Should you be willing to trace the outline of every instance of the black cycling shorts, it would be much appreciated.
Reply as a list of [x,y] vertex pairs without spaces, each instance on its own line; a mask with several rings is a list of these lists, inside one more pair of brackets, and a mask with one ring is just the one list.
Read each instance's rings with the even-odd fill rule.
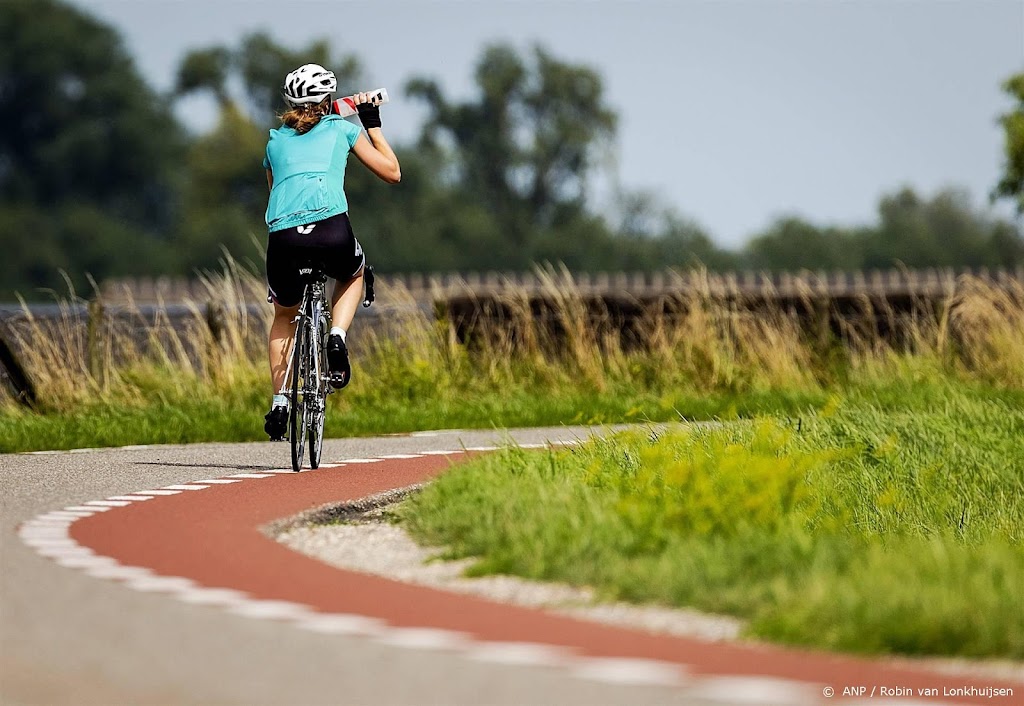
[[270,295],[279,305],[289,307],[297,305],[301,300],[303,285],[298,269],[311,262],[318,263],[329,277],[344,282],[358,276],[365,263],[365,257],[361,247],[354,235],[347,213],[343,213],[318,222],[269,233],[266,255],[267,279]]

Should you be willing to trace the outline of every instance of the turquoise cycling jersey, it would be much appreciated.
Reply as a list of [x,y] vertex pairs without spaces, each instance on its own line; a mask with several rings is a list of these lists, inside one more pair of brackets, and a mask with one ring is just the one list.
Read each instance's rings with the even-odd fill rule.
[[266,213],[266,222],[271,232],[320,221],[347,211],[348,206],[344,188],[344,174],[348,155],[361,133],[360,128],[337,115],[327,115],[309,131],[300,135],[293,129],[286,126],[271,130],[263,166],[272,170],[273,184]]

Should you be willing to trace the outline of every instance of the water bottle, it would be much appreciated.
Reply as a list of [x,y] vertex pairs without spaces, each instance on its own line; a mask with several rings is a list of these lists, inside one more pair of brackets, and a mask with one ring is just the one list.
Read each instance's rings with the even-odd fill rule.
[[[332,105],[332,112],[343,117],[347,117],[358,113],[355,102],[355,96],[347,96],[334,101]],[[371,102],[376,96],[381,104],[389,102],[388,91],[384,88],[380,88],[366,92],[370,97]]]

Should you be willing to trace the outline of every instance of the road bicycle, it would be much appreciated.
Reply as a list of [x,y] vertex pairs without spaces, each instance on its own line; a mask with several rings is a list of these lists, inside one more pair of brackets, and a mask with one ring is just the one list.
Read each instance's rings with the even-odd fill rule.
[[[329,381],[329,372],[326,354],[326,344],[331,325],[330,305],[326,293],[327,277],[319,264],[309,263],[300,267],[299,272],[304,288],[298,312],[294,320],[295,328],[293,347],[285,377],[284,387],[278,392],[291,398],[288,426],[293,471],[298,472],[302,470],[306,443],[308,439],[310,468],[317,469],[320,464],[323,441],[323,434],[328,395],[335,392]],[[374,277],[372,267],[364,266],[364,307],[369,307],[374,300]]]

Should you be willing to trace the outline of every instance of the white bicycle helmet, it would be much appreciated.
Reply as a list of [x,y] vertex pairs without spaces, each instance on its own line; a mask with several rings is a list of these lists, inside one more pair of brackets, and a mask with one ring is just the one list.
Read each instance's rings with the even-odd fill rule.
[[317,64],[310,63],[302,66],[294,70],[287,75],[284,82],[284,97],[287,103],[292,106],[320,102],[337,90],[337,80],[334,73]]

